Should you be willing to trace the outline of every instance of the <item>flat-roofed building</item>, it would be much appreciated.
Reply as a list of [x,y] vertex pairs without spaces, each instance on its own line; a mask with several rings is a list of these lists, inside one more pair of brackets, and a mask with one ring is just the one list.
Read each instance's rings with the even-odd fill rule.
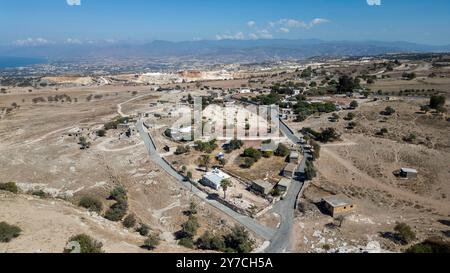
[[335,195],[326,197],[322,199],[325,208],[328,212],[333,217],[353,212],[356,208],[355,204],[354,203],[351,199],[346,196],[342,194],[338,194],[340,195]]
[[290,163],[286,165],[283,171],[283,176],[287,178],[291,178],[295,175],[298,165],[294,163]]
[[287,192],[292,182],[292,179],[284,178],[283,178],[278,182],[277,187],[277,189],[282,192]]
[[289,158],[289,162],[292,163],[299,164],[300,156],[299,152],[297,151],[291,151]]
[[274,187],[272,184],[267,181],[261,180],[255,180],[257,181],[253,181],[252,186],[251,186],[253,190],[262,194],[266,195],[270,194],[270,193]]
[[203,176],[202,180],[199,182],[204,185],[212,188],[216,190],[219,190],[221,186],[221,182],[226,179],[228,179],[231,177],[230,176],[223,172],[217,169],[215,169]]

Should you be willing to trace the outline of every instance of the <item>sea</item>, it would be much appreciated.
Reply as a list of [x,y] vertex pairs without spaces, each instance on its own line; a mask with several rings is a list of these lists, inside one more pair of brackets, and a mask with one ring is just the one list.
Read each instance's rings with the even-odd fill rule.
[[39,64],[43,64],[47,63],[47,60],[43,58],[38,58],[18,57],[4,57],[0,56],[0,69],[11,68],[15,68],[22,67]]

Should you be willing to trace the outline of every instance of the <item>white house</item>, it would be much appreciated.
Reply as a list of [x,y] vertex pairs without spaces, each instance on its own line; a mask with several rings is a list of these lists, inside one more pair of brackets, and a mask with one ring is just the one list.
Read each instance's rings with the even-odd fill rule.
[[215,169],[210,172],[204,175],[200,182],[204,185],[212,188],[216,190],[219,190],[221,186],[221,182],[226,179],[230,179],[230,176],[218,169]]

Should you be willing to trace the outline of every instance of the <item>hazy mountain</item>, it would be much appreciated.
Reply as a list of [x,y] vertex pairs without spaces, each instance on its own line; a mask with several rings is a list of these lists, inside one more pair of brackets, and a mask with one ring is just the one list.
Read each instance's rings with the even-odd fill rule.
[[450,52],[450,46],[435,46],[403,42],[360,41],[362,42],[344,41],[296,40],[272,39],[274,40],[211,40],[179,42],[155,41],[144,44],[127,44],[123,43],[109,44],[90,44],[78,45],[54,44],[35,46],[0,46],[0,56],[44,58],[55,61],[63,59],[78,59],[87,60],[93,58],[158,58],[162,59],[174,57],[182,59],[191,58],[202,60],[214,60],[226,62],[232,62],[261,61],[281,59],[304,59],[316,56],[347,56],[376,55],[388,53],[409,52]]

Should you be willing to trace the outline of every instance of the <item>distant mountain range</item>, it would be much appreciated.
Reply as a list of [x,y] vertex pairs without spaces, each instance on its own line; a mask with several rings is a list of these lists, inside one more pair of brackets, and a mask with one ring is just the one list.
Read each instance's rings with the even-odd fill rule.
[[52,61],[71,59],[87,60],[91,59],[138,58],[156,58],[161,60],[175,58],[182,60],[189,59],[218,62],[243,62],[266,61],[297,59],[305,59],[314,57],[370,56],[391,53],[403,53],[412,52],[416,53],[431,52],[450,52],[450,45],[442,46],[436,46],[406,42],[354,41],[325,41],[312,39],[303,40],[270,39],[272,40],[208,40],[179,42],[155,41],[144,44],[127,44],[123,43],[107,44],[84,44],[80,45],[60,44],[51,44],[35,46],[0,46],[0,56],[7,57],[46,58]]

